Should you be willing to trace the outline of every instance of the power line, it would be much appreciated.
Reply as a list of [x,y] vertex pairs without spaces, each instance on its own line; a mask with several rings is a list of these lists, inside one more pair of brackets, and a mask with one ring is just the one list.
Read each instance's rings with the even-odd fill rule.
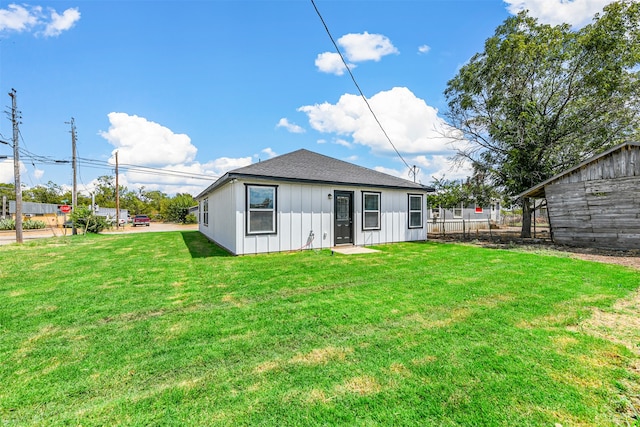
[[338,46],[333,37],[329,29],[316,5],[314,0],[310,0],[327,33],[353,82],[372,115],[386,138],[398,156],[406,166],[408,168],[415,171],[405,160],[395,146],[370,105],[366,97],[357,82],[351,70]]
[[[120,163],[120,169],[127,171],[146,175],[163,176],[211,181],[220,177],[217,175],[212,175],[181,171],[124,163]],[[23,148],[19,148],[20,154],[29,159],[33,165],[65,165],[72,162],[67,158],[58,159],[50,156],[44,156],[33,153]],[[81,157],[77,157],[77,163],[87,168],[110,171],[114,169],[113,165],[105,161]]]
[[[133,164],[124,164],[120,163],[120,169],[129,172],[146,175],[209,181],[219,178],[219,175],[200,174],[191,172],[180,171]],[[67,158],[57,158],[37,154],[15,144],[17,148],[17,153],[30,163],[36,170],[36,165],[66,165],[73,162]],[[113,170],[114,166],[108,162],[89,158],[76,157],[77,165],[81,165],[86,168],[109,171]],[[14,149],[14,144],[6,141],[0,135],[0,141]],[[18,134],[23,143],[25,142],[23,135],[18,128]],[[80,172],[80,167],[77,171]]]

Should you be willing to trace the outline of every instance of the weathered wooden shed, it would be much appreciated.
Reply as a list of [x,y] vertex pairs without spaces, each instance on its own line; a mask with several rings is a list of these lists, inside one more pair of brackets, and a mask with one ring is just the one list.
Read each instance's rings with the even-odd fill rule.
[[556,243],[576,246],[615,249],[640,249],[640,143],[624,143],[591,158],[574,167],[547,180],[520,194],[521,197],[546,198],[552,237]]

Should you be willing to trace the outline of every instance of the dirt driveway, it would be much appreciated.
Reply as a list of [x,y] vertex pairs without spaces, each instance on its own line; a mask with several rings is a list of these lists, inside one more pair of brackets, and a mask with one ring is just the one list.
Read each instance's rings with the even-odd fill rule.
[[[106,230],[102,234],[122,234],[148,232],[179,231],[184,230],[198,230],[198,224],[191,224],[187,225],[166,223],[157,223],[153,222],[150,226],[134,227],[128,224],[124,227],[119,227],[118,229]],[[55,228],[48,228],[39,230],[23,230],[23,241],[26,242],[33,240],[42,238],[59,237],[67,235],[71,235],[71,229]],[[15,243],[16,240],[15,231],[0,231],[0,245]]]
[[463,243],[498,249],[508,249],[519,248],[532,251],[545,250],[563,252],[574,258],[604,263],[621,265],[640,270],[640,249],[626,250],[610,250],[595,248],[585,248],[555,245],[544,231],[538,234],[537,238],[529,239],[519,239],[519,228],[497,230],[490,232],[484,230],[476,233],[471,233],[465,237],[458,233],[450,233],[444,236],[437,233],[429,234],[429,240],[446,243]]

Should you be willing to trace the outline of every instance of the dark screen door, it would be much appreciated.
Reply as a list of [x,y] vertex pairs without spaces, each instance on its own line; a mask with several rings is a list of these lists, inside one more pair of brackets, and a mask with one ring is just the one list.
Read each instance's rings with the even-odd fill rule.
[[341,192],[335,191],[335,244],[349,244],[353,243],[353,193],[349,192]]

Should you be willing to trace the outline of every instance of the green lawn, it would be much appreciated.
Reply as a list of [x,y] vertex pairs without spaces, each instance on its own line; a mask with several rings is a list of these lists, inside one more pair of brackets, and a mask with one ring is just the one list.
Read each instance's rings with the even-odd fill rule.
[[72,236],[0,248],[0,425],[274,425],[495,425],[514,426],[635,425],[633,398],[639,378],[631,372],[640,361],[632,351],[614,339],[599,338],[582,325],[595,312],[613,312],[616,300],[630,297],[640,285],[640,273],[622,267],[586,262],[559,256],[434,243],[406,243],[379,247],[380,253],[345,256],[322,250],[232,258],[194,231],[121,235]]

